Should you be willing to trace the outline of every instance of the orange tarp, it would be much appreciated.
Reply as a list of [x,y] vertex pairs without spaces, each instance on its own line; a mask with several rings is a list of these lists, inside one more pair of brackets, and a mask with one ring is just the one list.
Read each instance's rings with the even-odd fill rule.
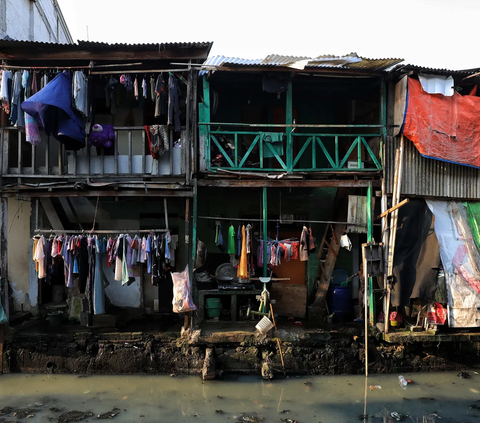
[[414,143],[421,155],[430,158],[476,167],[480,167],[480,97],[469,95],[463,96],[456,92],[449,97],[438,94],[429,94],[423,91],[419,81],[409,77],[408,85],[407,109],[405,119],[403,134]]

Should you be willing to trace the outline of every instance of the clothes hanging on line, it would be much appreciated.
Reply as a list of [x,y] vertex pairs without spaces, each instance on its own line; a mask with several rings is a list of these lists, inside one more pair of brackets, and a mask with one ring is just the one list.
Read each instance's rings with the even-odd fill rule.
[[[291,239],[277,241],[269,239],[267,242],[267,266],[278,266],[284,261],[297,260],[299,257],[299,253],[300,241]],[[263,267],[263,249],[264,243],[261,239],[257,252],[257,267]]]

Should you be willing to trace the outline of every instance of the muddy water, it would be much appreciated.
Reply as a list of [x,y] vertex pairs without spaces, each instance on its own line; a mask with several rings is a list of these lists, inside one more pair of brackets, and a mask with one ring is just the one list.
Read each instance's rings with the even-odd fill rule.
[[[0,376],[0,408],[9,407],[13,409],[0,417],[0,421],[16,421],[21,414],[17,410],[28,408],[24,422],[44,422],[67,421],[59,418],[62,414],[73,410],[94,413],[82,421],[94,421],[102,414],[114,410],[112,420],[116,422],[142,423],[157,422],[167,423],[180,422],[216,423],[249,421],[280,422],[286,418],[301,423],[356,422],[360,421],[377,422],[393,422],[392,412],[400,413],[408,422],[480,422],[480,376],[470,371],[471,378],[463,379],[452,373],[404,374],[414,382],[404,390],[399,385],[397,375],[370,375],[366,384],[363,376],[342,376],[290,377],[267,382],[253,376],[229,376],[221,380],[203,382],[199,377],[139,376],[112,376],[30,375],[17,374]],[[369,385],[382,387],[371,391]],[[363,420],[362,415],[368,416]]]

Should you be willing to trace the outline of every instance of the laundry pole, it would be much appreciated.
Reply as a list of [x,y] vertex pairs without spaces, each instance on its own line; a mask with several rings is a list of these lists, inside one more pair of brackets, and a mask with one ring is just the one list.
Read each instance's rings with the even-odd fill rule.
[[262,187],[263,193],[262,192],[263,213],[263,267],[263,276],[267,278],[267,218],[268,214],[267,203],[267,187]]

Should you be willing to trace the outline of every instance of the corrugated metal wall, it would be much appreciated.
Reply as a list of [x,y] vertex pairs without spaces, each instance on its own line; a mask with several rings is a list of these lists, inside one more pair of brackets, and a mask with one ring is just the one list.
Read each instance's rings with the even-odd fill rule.
[[[404,146],[404,159],[402,177],[402,185],[401,194],[408,195],[464,199],[480,199],[480,170],[470,167],[453,164],[422,157],[412,142],[405,137]],[[385,137],[385,159],[384,163],[387,193],[391,194],[393,190],[395,155],[395,150],[400,144],[400,137]]]

